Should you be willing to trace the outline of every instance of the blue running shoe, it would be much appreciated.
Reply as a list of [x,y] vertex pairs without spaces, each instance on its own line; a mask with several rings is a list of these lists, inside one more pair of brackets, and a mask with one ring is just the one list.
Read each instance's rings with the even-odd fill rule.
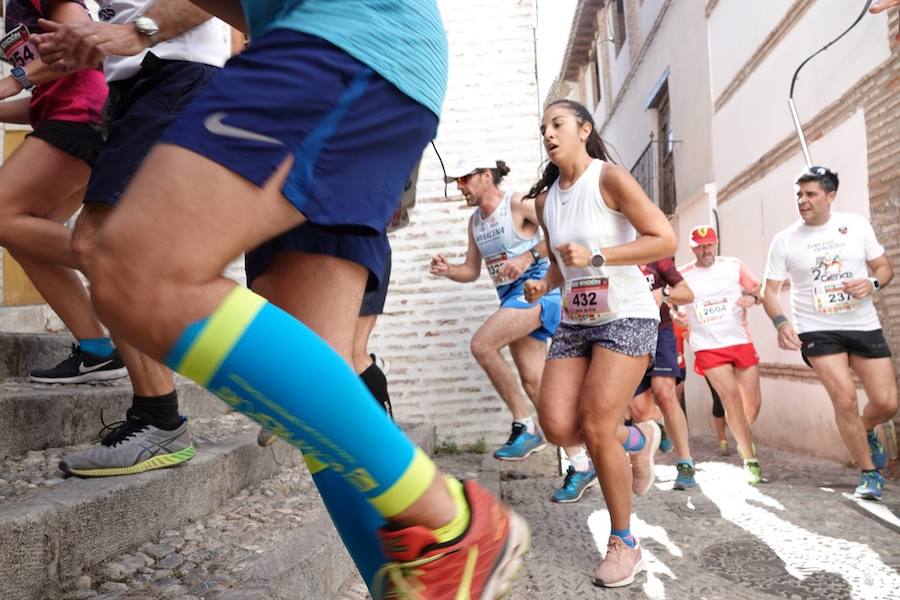
[[529,434],[524,424],[514,422],[512,426],[512,432],[506,444],[496,451],[493,455],[498,460],[516,461],[523,460],[535,452],[542,450],[546,445],[545,441],[542,435],[538,434]]
[[673,443],[667,433],[663,423],[659,423],[659,425],[661,436],[659,450],[661,453],[666,454],[673,450]]
[[861,473],[860,482],[855,491],[854,496],[858,498],[870,500],[881,500],[883,494],[884,478],[876,471],[865,471]]
[[693,465],[685,462],[679,462],[675,465],[678,473],[675,481],[673,485],[673,489],[678,490],[686,490],[696,486],[696,482],[694,478],[695,472]]
[[886,449],[878,437],[877,433],[873,430],[867,432],[867,438],[873,463],[878,470],[886,468],[888,463],[888,457]]
[[561,487],[555,491],[551,498],[552,502],[557,503],[573,503],[579,501],[587,489],[598,484],[596,473],[593,467],[590,470],[583,472],[576,471],[574,467],[569,465],[564,481]]

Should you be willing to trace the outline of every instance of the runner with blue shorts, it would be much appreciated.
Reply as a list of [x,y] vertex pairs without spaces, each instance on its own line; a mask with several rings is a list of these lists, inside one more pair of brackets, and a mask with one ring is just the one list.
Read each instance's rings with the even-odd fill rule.
[[474,482],[443,476],[423,451],[415,447],[378,406],[349,365],[355,324],[368,278],[381,276],[382,269],[327,255],[281,253],[268,265],[272,303],[221,275],[232,259],[306,222],[338,231],[381,236],[411,171],[436,131],[447,80],[446,38],[435,0],[308,0],[301,2],[250,0],[240,3],[203,2],[201,6],[250,33],[250,47],[227,64],[178,118],[138,172],[121,203],[100,232],[91,291],[100,316],[143,351],[212,390],[228,403],[302,449],[308,464],[335,472],[388,523],[379,532],[387,560],[369,583],[375,597],[496,598],[508,592],[530,538],[527,524]]

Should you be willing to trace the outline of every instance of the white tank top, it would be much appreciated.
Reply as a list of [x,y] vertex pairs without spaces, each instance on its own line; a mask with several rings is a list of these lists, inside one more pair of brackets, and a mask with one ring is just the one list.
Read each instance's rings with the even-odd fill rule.
[[659,320],[659,310],[644,276],[637,265],[593,267],[568,267],[563,264],[556,247],[567,242],[573,242],[592,249],[621,245],[636,240],[637,232],[624,215],[609,208],[601,196],[599,182],[604,162],[596,158],[574,184],[567,191],[560,188],[558,179],[551,185],[543,209],[543,220],[549,234],[549,242],[565,281],[562,289],[563,299],[562,321],[569,324],[584,325],[598,325],[625,318],[645,318]]
[[501,278],[498,273],[505,262],[509,259],[527,252],[541,242],[541,232],[539,228],[531,238],[524,238],[519,235],[512,218],[510,203],[513,193],[507,191],[500,203],[489,216],[483,218],[481,209],[477,207],[472,216],[472,231],[475,242],[480,251],[489,274],[496,288],[510,283],[515,280]]

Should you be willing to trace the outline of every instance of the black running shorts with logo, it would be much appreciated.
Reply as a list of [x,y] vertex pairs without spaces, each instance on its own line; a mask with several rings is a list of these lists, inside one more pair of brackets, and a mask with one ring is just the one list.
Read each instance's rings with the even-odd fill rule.
[[893,356],[881,329],[867,331],[821,331],[809,332],[798,334],[802,343],[801,355],[805,363],[811,367],[809,357],[846,353],[845,354],[867,358],[885,358]]

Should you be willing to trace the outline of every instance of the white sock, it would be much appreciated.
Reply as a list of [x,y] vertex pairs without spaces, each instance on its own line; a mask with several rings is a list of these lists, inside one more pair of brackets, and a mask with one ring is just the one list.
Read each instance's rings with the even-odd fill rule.
[[584,472],[590,470],[591,464],[590,458],[588,456],[586,450],[583,448],[573,456],[569,456],[569,460],[577,472]]
[[533,418],[529,417],[523,419],[518,419],[514,420],[514,423],[519,423],[525,425],[528,433],[532,435],[536,434],[536,427]]

